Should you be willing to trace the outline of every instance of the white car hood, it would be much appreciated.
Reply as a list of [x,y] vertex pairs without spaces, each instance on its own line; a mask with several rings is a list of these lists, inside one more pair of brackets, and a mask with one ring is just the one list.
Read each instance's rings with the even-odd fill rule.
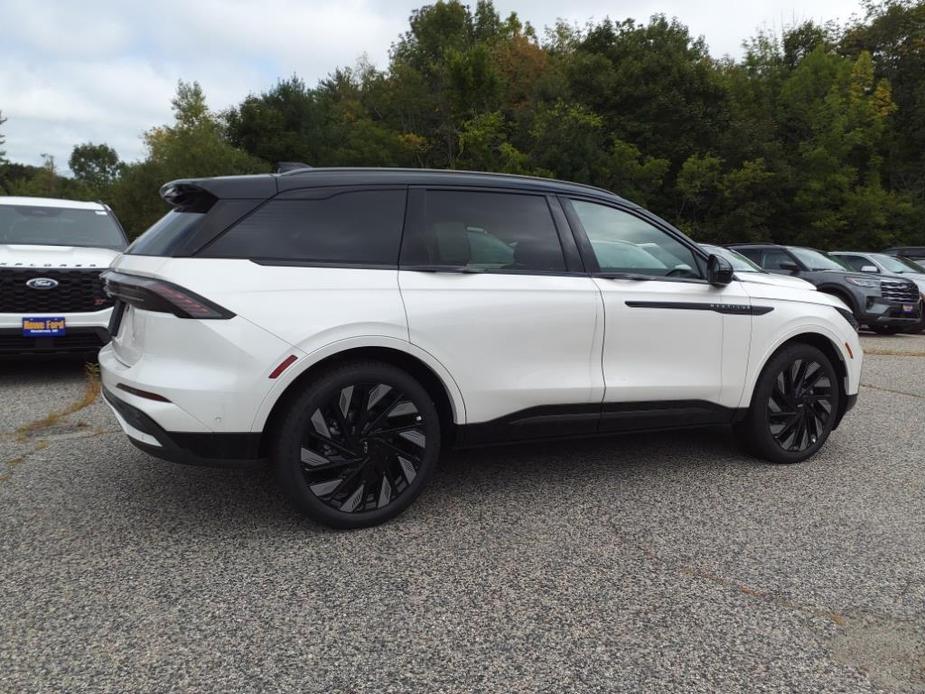
[[0,267],[14,267],[44,269],[71,268],[108,268],[114,259],[121,253],[112,249],[65,246],[0,244]]
[[787,276],[768,273],[749,272],[736,273],[736,277],[739,281],[774,286],[810,290],[815,290],[815,286],[806,281],[796,277]]

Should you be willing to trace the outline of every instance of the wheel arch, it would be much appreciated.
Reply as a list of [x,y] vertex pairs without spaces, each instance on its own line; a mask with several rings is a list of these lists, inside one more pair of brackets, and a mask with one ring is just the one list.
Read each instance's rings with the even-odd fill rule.
[[844,357],[836,343],[828,336],[819,332],[806,331],[798,333],[787,338],[770,351],[763,361],[751,389],[749,404],[753,400],[761,375],[769,362],[782,350],[795,344],[805,344],[815,347],[828,357],[836,372],[839,391],[839,404],[833,429],[838,426],[847,409],[848,396],[847,391],[848,370]]
[[445,441],[450,443],[457,424],[465,422],[465,409],[459,391],[449,374],[442,376],[422,358],[400,348],[381,345],[363,345],[359,346],[345,346],[314,361],[294,377],[276,398],[263,421],[260,451],[265,454],[275,426],[291,401],[320,373],[338,365],[359,361],[376,361],[390,364],[407,372],[422,384],[433,399],[440,417],[441,428],[445,433]]
[[842,300],[857,318],[859,312],[859,308],[850,290],[836,285],[825,284],[818,287],[817,291],[834,296]]

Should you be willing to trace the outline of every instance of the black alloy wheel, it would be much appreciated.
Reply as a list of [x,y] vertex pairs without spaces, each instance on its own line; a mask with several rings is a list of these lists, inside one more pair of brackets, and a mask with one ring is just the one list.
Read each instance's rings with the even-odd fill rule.
[[796,463],[811,457],[823,446],[836,423],[842,396],[837,374],[829,357],[815,346],[803,343],[793,343],[782,348],[769,359],[758,378],[749,409],[743,420],[735,426],[735,432],[742,445],[755,456],[776,463]]
[[771,434],[783,450],[790,452],[802,452],[814,446],[834,414],[833,403],[833,383],[821,364],[814,360],[798,358],[778,373],[767,404],[767,421]]
[[439,421],[436,409],[427,391],[406,373],[390,365],[369,362],[344,366],[321,377],[295,402],[283,424],[276,459],[278,476],[284,488],[302,510],[317,521],[334,527],[349,528],[378,524],[400,513],[420,492],[438,457],[440,441]]

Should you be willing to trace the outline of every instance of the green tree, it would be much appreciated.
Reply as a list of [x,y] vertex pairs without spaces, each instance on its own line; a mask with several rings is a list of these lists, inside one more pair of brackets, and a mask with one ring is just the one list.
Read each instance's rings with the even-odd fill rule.
[[201,87],[196,83],[187,83],[180,81],[173,101],[174,123],[149,129],[144,138],[147,151],[146,160],[126,166],[111,190],[111,204],[131,237],[137,235],[169,209],[156,193],[164,183],[173,179],[256,173],[269,171],[268,164],[235,147],[226,140],[220,123],[208,108]]
[[[2,148],[5,143],[5,137],[0,130],[0,166],[6,162],[6,151]],[[6,123],[7,119],[3,115],[0,109],[0,129],[2,129],[2,126]]]
[[[891,95],[897,107],[891,118],[890,128],[884,135],[887,164],[886,168],[887,181],[892,188],[908,192],[921,207],[925,202],[925,88],[923,82],[925,71],[925,3],[920,0],[865,0],[866,16],[847,29],[840,43],[841,50],[854,58],[866,51],[873,56],[875,77],[888,80],[891,86]],[[925,229],[925,219],[921,219],[919,229]]]
[[116,150],[105,144],[85,143],[74,147],[70,156],[68,164],[76,180],[86,184],[92,191],[103,191],[117,179],[123,167]]

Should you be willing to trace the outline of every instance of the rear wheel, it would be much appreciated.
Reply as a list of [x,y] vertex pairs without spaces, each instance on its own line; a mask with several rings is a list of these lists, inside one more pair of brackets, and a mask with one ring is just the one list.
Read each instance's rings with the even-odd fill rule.
[[737,426],[736,434],[747,449],[758,457],[776,463],[796,463],[811,457],[824,445],[834,425],[838,410],[840,395],[836,372],[829,358],[818,348],[804,344],[793,344],[781,350],[770,359],[760,375],[746,419]]
[[294,401],[282,420],[274,446],[273,457],[277,478],[283,490],[301,511],[318,522],[335,528],[357,528],[379,524],[398,515],[419,495],[435,466],[440,447],[440,424],[436,407],[426,390],[407,373],[386,363],[361,362],[338,367],[320,376]]

